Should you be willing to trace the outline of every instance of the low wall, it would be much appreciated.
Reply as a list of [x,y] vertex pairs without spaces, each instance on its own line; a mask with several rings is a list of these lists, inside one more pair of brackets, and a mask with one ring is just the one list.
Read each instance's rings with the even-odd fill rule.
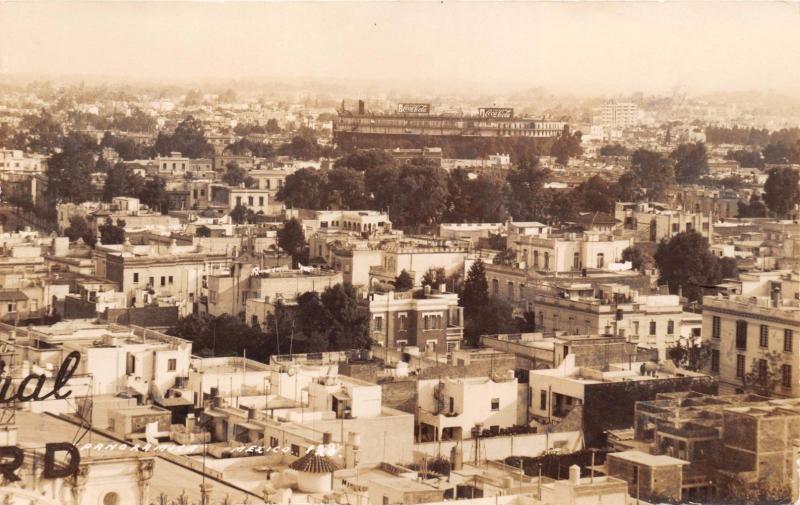
[[[501,460],[510,456],[526,456],[533,457],[544,454],[546,450],[557,448],[563,453],[570,453],[583,448],[583,438],[580,431],[571,431],[571,432],[532,434],[508,436],[489,437],[479,439],[479,460]],[[451,450],[456,444],[460,444],[464,462],[475,461],[475,439],[459,441],[428,442],[415,444],[415,451],[432,456],[438,455],[449,459]]]

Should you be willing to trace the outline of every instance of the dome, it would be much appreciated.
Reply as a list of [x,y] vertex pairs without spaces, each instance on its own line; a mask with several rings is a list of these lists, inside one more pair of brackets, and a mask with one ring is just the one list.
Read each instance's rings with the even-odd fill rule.
[[332,473],[340,468],[331,458],[325,456],[317,455],[314,450],[288,465],[290,468],[299,472],[312,473],[318,474],[321,473]]

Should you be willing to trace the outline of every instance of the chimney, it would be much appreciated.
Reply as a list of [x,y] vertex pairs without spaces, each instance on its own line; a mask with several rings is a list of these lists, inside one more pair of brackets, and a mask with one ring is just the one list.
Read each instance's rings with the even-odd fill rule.
[[569,467],[569,480],[571,484],[576,485],[580,485],[580,475],[581,473],[579,465],[573,465]]
[[774,285],[771,292],[772,308],[779,308],[781,305],[781,285]]
[[446,283],[440,283],[439,286],[439,293],[445,293],[447,292]]
[[427,296],[431,294],[431,286],[429,285],[425,285],[424,288],[424,294]]

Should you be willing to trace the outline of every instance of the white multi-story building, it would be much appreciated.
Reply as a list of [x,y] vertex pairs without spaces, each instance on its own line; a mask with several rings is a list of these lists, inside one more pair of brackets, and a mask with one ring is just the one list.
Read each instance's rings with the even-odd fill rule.
[[799,276],[794,272],[776,280],[769,280],[765,284],[769,286],[769,292],[766,296],[750,286],[749,295],[732,294],[703,297],[703,338],[713,347],[709,366],[710,372],[719,378],[721,392],[728,393],[745,390],[744,380],[748,374],[763,374],[764,380],[777,383],[770,393],[780,396],[797,397],[800,393],[799,369],[800,363],[800,348],[796,338],[800,333],[800,301],[798,297]]
[[460,440],[473,438],[472,430],[478,425],[493,431],[514,426],[517,421],[517,381],[511,369],[490,377],[462,378],[444,378],[440,380],[421,380],[417,382],[418,393],[419,421],[422,438],[435,441],[442,440]]
[[638,107],[635,103],[625,102],[618,102],[612,101],[603,105],[600,110],[600,124],[610,126],[619,126],[623,127],[632,126],[638,124],[640,120],[640,115]]

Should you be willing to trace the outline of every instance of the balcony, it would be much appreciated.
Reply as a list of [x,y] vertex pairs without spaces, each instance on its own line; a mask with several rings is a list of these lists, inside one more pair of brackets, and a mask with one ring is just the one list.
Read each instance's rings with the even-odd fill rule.
[[463,337],[463,326],[448,326],[445,331],[445,335],[447,340],[461,340]]

